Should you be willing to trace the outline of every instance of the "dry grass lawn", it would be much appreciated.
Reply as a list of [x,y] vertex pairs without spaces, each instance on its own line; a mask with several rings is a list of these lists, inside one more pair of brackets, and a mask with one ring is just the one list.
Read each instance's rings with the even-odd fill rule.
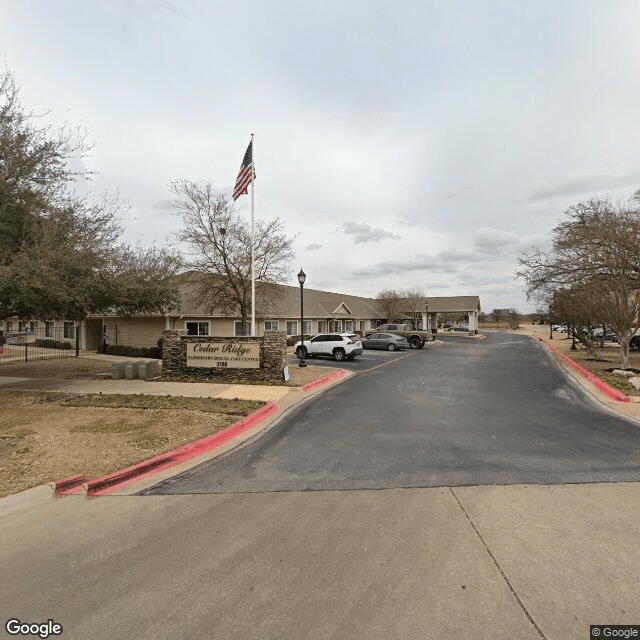
[[[112,394],[92,394],[80,395],[0,390],[0,498],[5,496],[77,473],[84,473],[90,478],[121,469],[173,448],[211,434],[231,424],[265,403],[214,398]],[[64,358],[0,365],[0,376],[32,378],[95,379],[110,377],[111,361],[79,357]],[[291,365],[289,386],[299,386],[335,371],[331,368],[312,366],[303,369]]]
[[183,444],[213,433],[235,422],[242,416],[262,406],[262,402],[199,398],[159,397],[127,395],[99,395],[75,396],[70,394],[2,391],[0,395],[0,497],[77,473],[84,473],[90,478],[121,469]]

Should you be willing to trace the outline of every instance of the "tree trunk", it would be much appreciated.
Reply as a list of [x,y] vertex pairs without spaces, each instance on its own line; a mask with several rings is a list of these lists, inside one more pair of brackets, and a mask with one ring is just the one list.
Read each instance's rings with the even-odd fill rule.
[[629,336],[620,337],[620,353],[621,359],[622,369],[629,369]]

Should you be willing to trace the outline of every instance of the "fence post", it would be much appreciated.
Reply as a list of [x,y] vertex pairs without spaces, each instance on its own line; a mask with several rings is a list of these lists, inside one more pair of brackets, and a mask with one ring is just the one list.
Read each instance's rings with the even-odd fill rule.
[[75,330],[75,356],[78,357],[79,355],[80,332],[80,327],[76,325]]
[[25,349],[24,358],[25,364],[28,360],[28,345],[26,341],[25,340],[24,347]]

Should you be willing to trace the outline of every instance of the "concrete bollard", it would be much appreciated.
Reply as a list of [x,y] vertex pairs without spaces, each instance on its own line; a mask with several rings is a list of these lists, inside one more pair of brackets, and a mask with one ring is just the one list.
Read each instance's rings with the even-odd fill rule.
[[150,373],[148,366],[148,363],[144,362],[143,363],[139,363],[137,367],[138,371],[138,378],[142,380],[146,380],[150,377],[149,373]]
[[135,379],[133,378],[137,377],[137,372],[136,368],[133,363],[126,363],[125,368],[125,378],[128,380]]
[[111,375],[112,379],[116,380],[123,379],[125,376],[124,363],[121,362],[117,363],[111,363]]

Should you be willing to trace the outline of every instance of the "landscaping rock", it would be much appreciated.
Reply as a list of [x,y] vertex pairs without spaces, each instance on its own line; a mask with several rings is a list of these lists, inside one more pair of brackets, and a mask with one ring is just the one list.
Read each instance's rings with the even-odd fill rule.
[[636,376],[636,372],[628,370],[620,369],[615,369],[611,372],[615,375],[623,376],[625,377],[629,377]]
[[634,388],[639,389],[640,389],[640,377],[631,377],[630,379],[629,377],[629,382]]

